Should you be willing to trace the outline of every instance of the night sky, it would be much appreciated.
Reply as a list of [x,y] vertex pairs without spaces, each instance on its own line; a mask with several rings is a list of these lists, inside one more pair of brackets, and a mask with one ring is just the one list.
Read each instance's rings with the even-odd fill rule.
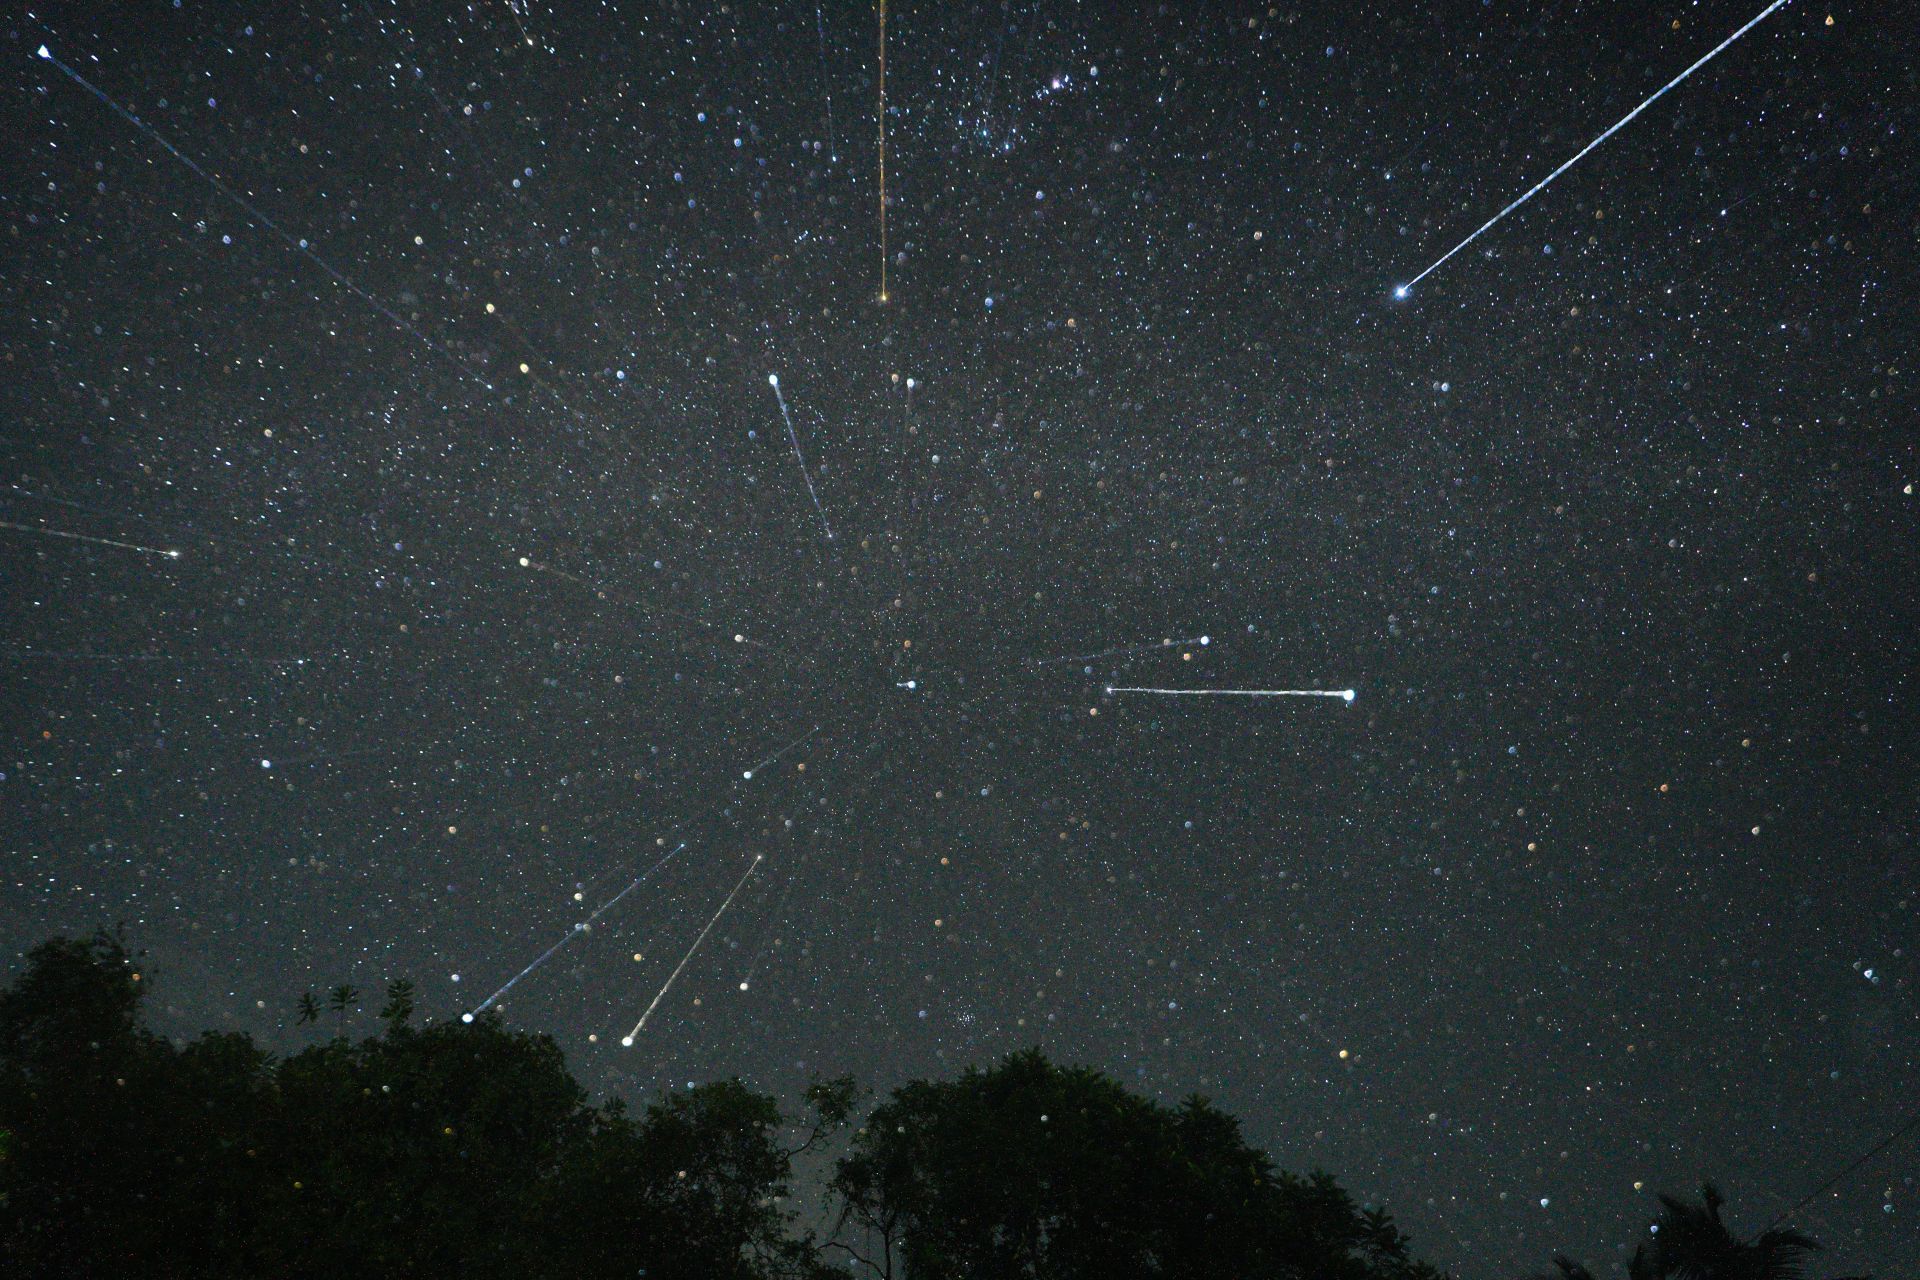
[[[1920,279],[1920,74],[1890,36],[1901,6],[1788,4],[1399,298],[1418,273],[1757,13],[1759,1],[1614,4],[896,4],[886,13],[886,302],[881,297],[877,11],[866,4],[173,3],[16,10],[5,35],[0,274],[0,950],[125,921],[156,975],[151,1017],[169,1035],[241,1029],[286,1052],[301,991],[413,978],[435,1018],[457,1018],[564,940],[499,1002],[508,1025],[552,1033],[585,1085],[634,1097],[730,1074],[791,1100],[808,1077],[849,1071],[879,1089],[1035,1045],[1161,1098],[1208,1093],[1286,1168],[1326,1167],[1413,1233],[1416,1252],[1469,1278],[1519,1275],[1564,1249],[1607,1272],[1655,1216],[1654,1192],[1722,1183],[1736,1230],[1754,1232],[1904,1120],[1920,1090],[1920,782],[1915,279]],[[1835,1270],[1920,1268],[1920,1154],[1908,1138],[1796,1214]],[[1349,700],[1108,693],[1108,687],[1355,690]],[[630,1048],[619,1043],[747,875]]]

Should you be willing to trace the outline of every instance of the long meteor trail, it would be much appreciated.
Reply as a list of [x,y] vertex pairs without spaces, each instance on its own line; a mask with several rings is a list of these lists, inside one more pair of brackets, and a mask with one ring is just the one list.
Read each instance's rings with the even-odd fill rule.
[[1677,86],[1776,11],[1786,6],[1792,0],[1774,0],[1767,7],[1646,99],[1566,161],[1508,205],[1412,279],[1395,287],[1393,293],[1396,298],[1403,299],[1426,277],[1539,192],[1644,111],[1658,99]]
[[318,659],[300,658],[281,658],[195,654],[134,653],[114,653],[80,650],[57,651],[26,648],[0,649],[0,661],[23,660],[179,663],[202,663],[226,665],[256,665],[272,667],[302,667]]
[[769,373],[768,382],[775,392],[781,414],[809,494],[823,528],[827,540],[831,542],[834,538],[805,462],[780,384],[777,373]]
[[746,872],[703,930],[644,1012],[634,1027],[621,1041],[622,1047],[631,1047],[647,1021],[725,912],[764,860],[764,855],[757,854]]
[[502,998],[520,981],[533,972],[576,937],[588,931],[595,920],[615,905],[685,848],[685,841],[681,843],[637,877],[624,889],[592,912],[584,921],[578,922],[559,940],[474,1009],[462,1014],[462,1021],[468,1023]]
[[[239,192],[175,146],[173,142],[106,91],[91,82],[42,44],[35,53],[147,137],[245,214],[255,224],[271,232],[293,250],[401,330],[416,339],[457,369],[461,376],[494,394],[497,387],[484,370],[404,317],[314,249],[307,238],[294,235]],[[586,427],[597,423],[563,397],[554,386],[522,366],[539,389],[563,411]]]
[[877,118],[879,164],[878,168],[880,259],[880,286],[878,301],[882,304],[889,302],[887,252],[886,135],[886,30],[887,0],[878,0],[878,107]]
[[122,549],[177,560],[183,555],[178,549],[152,547],[139,544],[4,520],[0,520],[0,528],[36,534],[89,544]]
[[109,94],[92,83],[55,55],[43,44],[37,49],[37,56],[55,67],[162,148],[246,214],[249,219],[272,232],[296,252],[316,265],[339,284],[363,300],[399,328],[417,338],[439,354],[461,365],[464,373],[485,383],[453,353],[393,310],[310,248],[307,241],[290,233],[236,191],[177,148],[172,142]]
[[1315,697],[1338,698],[1349,704],[1356,698],[1355,689],[1330,690],[1310,689],[1246,689],[1134,687],[1109,685],[1104,687],[1107,694],[1140,694],[1164,696],[1226,696],[1255,698],[1278,697]]

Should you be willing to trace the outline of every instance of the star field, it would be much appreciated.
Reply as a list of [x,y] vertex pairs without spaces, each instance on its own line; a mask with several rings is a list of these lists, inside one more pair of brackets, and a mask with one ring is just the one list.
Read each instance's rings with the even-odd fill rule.
[[[887,6],[885,300],[882,304],[876,11],[868,5],[176,4],[37,6],[7,23],[0,385],[0,937],[8,952],[124,920],[155,971],[157,1027],[244,1029],[287,1049],[300,991],[410,977],[442,1020],[496,999],[509,1024],[552,1033],[584,1083],[632,1095],[729,1074],[781,1094],[842,1070],[881,1090],[1035,1044],[1160,1097],[1206,1092],[1286,1169],[1325,1168],[1412,1233],[1416,1253],[1463,1276],[1525,1274],[1564,1250],[1607,1270],[1658,1212],[1653,1193],[1720,1182],[1737,1229],[1754,1232],[1899,1123],[1920,1091],[1920,767],[1912,283],[1920,263],[1920,83],[1869,8],[1785,5],[1430,274],[1421,271],[1755,15],[1756,4],[1325,6]],[[1794,1215],[1834,1271],[1915,1268],[1920,1157],[1904,1143]],[[1161,696],[1166,690],[1321,690],[1327,697]]]

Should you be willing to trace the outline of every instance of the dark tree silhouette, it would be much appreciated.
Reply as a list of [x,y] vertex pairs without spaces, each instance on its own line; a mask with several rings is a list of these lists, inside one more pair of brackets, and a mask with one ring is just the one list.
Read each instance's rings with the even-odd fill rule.
[[[788,1236],[788,1215],[780,1206],[788,1193],[790,1154],[775,1143],[783,1120],[773,1100],[750,1092],[736,1082],[720,1082],[670,1094],[635,1118],[618,1106],[604,1110],[545,1186],[536,1211],[542,1229],[576,1235],[581,1263],[594,1274],[631,1274],[642,1265],[649,1280],[750,1280],[754,1277],[824,1275],[811,1241]],[[816,1110],[816,1127],[835,1123],[829,1112]]]
[[[1659,1221],[1649,1228],[1649,1239],[1637,1248],[1628,1266],[1628,1280],[1804,1280],[1811,1257],[1820,1247],[1814,1240],[1795,1230],[1770,1227],[1750,1241],[1737,1237],[1721,1218],[1726,1197],[1711,1183],[1703,1185],[1701,1201],[1696,1204],[1663,1193],[1659,1198],[1664,1210]],[[1572,1258],[1558,1256],[1553,1260],[1560,1275],[1542,1280],[1596,1280],[1590,1271]],[[1865,1280],[1869,1277],[1851,1277],[1844,1280]]]
[[415,1011],[416,995],[414,984],[404,979],[391,983],[388,988],[387,1000],[378,1015],[392,1032],[407,1027]]
[[357,1007],[360,991],[349,985],[343,984],[333,988],[329,996],[328,1007],[338,1015],[338,1034],[344,1037],[344,1018],[349,1008]]
[[[190,1278],[441,1277],[591,1280],[600,1276],[713,1277],[719,1280],[815,1280],[825,1274],[806,1235],[795,1235],[785,1203],[790,1155],[778,1142],[785,1122],[774,1102],[731,1082],[670,1095],[633,1119],[619,1103],[590,1107],[550,1038],[507,1031],[496,1016],[417,1029],[409,1025],[413,993],[401,983],[388,990],[384,1034],[353,1043],[340,1036],[276,1063],[243,1035],[206,1035],[178,1049],[142,1029],[137,1012],[144,983],[117,936],[55,941],[36,949],[13,986],[0,994],[0,1273],[10,1280],[129,1275]],[[813,1121],[816,1137],[844,1117],[830,1088]],[[327,1003],[343,1016],[357,993],[340,987]]]
[[[800,1118],[734,1080],[669,1091],[643,1108],[590,1104],[551,1038],[508,1030],[497,1011],[463,1022],[414,1026],[415,991],[403,981],[387,988],[380,1035],[348,1041],[343,1021],[359,994],[343,984],[326,1001],[342,1022],[337,1035],[278,1062],[241,1034],[208,1034],[178,1047],[146,1031],[138,1015],[148,982],[118,934],[43,943],[0,997],[0,1274],[12,1280],[104,1275],[210,1280],[460,1276],[466,1280],[588,1280],[644,1274],[651,1280],[818,1280],[852,1273],[906,1280],[1437,1280],[1383,1211],[1358,1207],[1329,1174],[1288,1175],[1244,1141],[1236,1121],[1198,1096],[1171,1108],[1131,1094],[1100,1072],[1058,1066],[1032,1051],[947,1082],[914,1081],[894,1091],[848,1139],[858,1094],[850,1079],[813,1084]],[[1629,1268],[1629,1280],[1802,1280],[1815,1242],[1789,1229],[1739,1239],[1723,1221],[1720,1192],[1708,1186],[1699,1204],[1663,1196],[1664,1213]],[[811,1182],[838,1223],[825,1242],[798,1228],[791,1187]],[[1556,1280],[1593,1280],[1580,1264],[1561,1257]],[[321,1005],[311,992],[298,1001],[301,1023],[317,1021]]]
[[1676,1280],[1802,1280],[1818,1243],[1792,1229],[1770,1228],[1748,1242],[1735,1236],[1721,1218],[1724,1197],[1713,1184],[1704,1184],[1698,1205],[1664,1194],[1660,1198],[1664,1211],[1648,1251],[1654,1276]]
[[846,1205],[832,1245],[873,1275],[921,1280],[1011,1280],[1042,1277],[1076,1280],[1325,1277],[1329,1280],[1424,1280],[1439,1274],[1407,1257],[1405,1241],[1381,1213],[1362,1213],[1326,1174],[1302,1178],[1276,1173],[1268,1158],[1242,1141],[1235,1121],[1197,1097],[1173,1111],[1132,1095],[1096,1071],[1057,1067],[1034,1051],[950,1083],[915,1082],[896,1091],[859,1132],[833,1183]]
[[[206,1099],[205,1115],[154,1107],[155,1096],[170,1093],[175,1053],[140,1027],[137,1014],[144,982],[119,935],[102,933],[87,941],[55,938],[30,952],[27,970],[0,997],[0,1127],[11,1133],[11,1152],[0,1172],[0,1273],[10,1276],[134,1274],[152,1257],[215,1246],[185,1239],[195,1220],[181,1173],[198,1174],[208,1141],[226,1119],[217,1114],[219,1100],[231,1095],[224,1082]],[[222,1065],[211,1051],[190,1064],[204,1078],[211,1078]]]

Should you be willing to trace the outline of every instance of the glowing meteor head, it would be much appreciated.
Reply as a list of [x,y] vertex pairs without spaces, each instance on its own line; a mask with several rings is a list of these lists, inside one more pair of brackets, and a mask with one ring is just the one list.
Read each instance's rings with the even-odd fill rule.
[[1356,694],[1355,690],[1350,688],[1341,692],[1341,696],[1343,701],[1350,704],[1354,701]]
[[743,770],[743,779],[747,780],[751,780],[754,775],[752,769]]
[[471,1024],[474,1020],[474,1015],[470,1012],[462,1012],[461,1019],[462,1023]]
[[1206,635],[1202,635],[1199,639],[1199,644],[1204,647],[1210,645],[1210,636]]
[[1393,295],[1396,300],[1403,300],[1409,296],[1410,292],[1410,285],[1402,284],[1396,286],[1393,291]]
[[749,982],[743,981],[738,984],[741,991],[747,991],[749,988]]
[[37,56],[41,58],[50,60],[52,56],[47,46],[43,44],[37,49]]
[[172,559],[180,559],[183,553],[177,549],[169,549],[166,553],[167,558]]
[[777,373],[770,373],[768,376],[769,385],[776,388],[779,386],[779,379]]
[[633,1036],[629,1035],[622,1038],[621,1043],[622,1047],[632,1047],[634,1040]]

